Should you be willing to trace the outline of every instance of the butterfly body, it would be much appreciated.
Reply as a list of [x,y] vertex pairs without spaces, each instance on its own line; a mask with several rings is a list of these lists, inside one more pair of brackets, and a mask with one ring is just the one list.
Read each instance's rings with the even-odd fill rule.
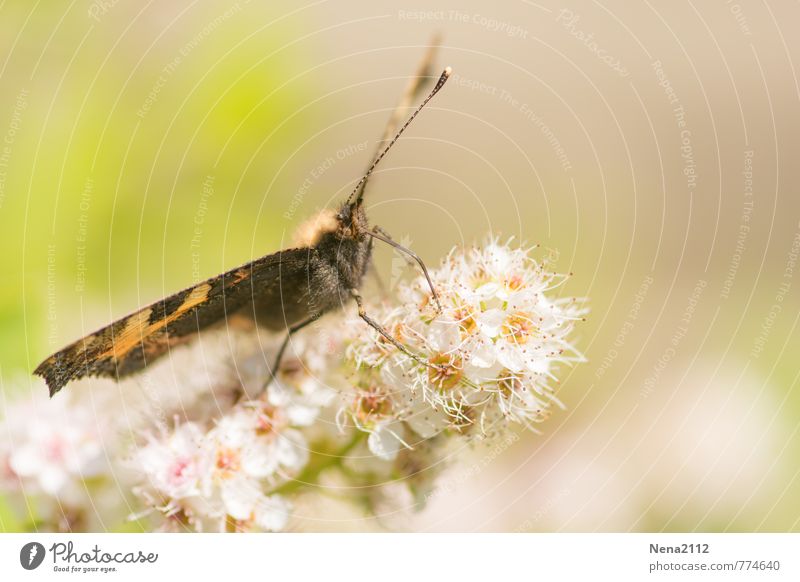
[[339,308],[351,299],[352,290],[360,288],[370,260],[372,244],[367,233],[368,225],[362,204],[345,204],[333,217],[322,215],[318,221],[310,246],[284,250],[261,258],[174,294],[133,313],[75,342],[49,357],[33,373],[44,377],[53,395],[70,381],[87,376],[122,377],[137,372],[173,348],[189,341],[199,332],[237,315],[252,319],[258,326],[274,331],[281,331]]
[[344,205],[331,221],[326,219],[328,215],[324,213],[317,219],[310,246],[293,250],[294,256],[289,261],[285,250],[281,254],[280,269],[276,280],[267,281],[254,298],[253,305],[253,317],[258,325],[276,331],[291,327],[303,321],[316,318],[324,313],[338,309],[352,299],[351,292],[361,287],[364,276],[369,268],[372,246],[371,238],[365,233],[369,227],[362,204]]

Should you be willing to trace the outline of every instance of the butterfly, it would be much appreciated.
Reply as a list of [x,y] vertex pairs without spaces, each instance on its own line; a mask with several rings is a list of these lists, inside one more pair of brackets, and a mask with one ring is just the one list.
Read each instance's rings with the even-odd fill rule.
[[325,210],[309,222],[314,228],[304,230],[302,245],[262,257],[157,301],[74,342],[44,360],[33,372],[46,380],[51,398],[71,381],[88,376],[103,376],[117,379],[138,372],[176,346],[191,341],[199,333],[233,316],[245,316],[264,329],[287,332],[270,372],[274,374],[292,335],[326,313],[336,310],[352,299],[356,302],[360,317],[391,343],[415,359],[420,359],[366,314],[359,290],[370,264],[373,241],[380,240],[405,253],[420,266],[429,284],[433,299],[438,307],[438,297],[422,260],[414,253],[396,242],[379,227],[370,225],[364,209],[364,191],[368,180],[375,168],[414,119],[451,76],[450,67],[444,69],[434,87],[401,127],[397,128],[404,112],[416,97],[429,74],[436,46],[434,43],[409,83],[382,136],[381,144],[394,135],[388,144],[379,148],[370,165],[345,202],[337,209]]

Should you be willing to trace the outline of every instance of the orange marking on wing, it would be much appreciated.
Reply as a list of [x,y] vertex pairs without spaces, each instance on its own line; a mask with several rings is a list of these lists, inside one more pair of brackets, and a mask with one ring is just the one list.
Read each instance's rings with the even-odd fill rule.
[[190,310],[206,301],[212,286],[208,283],[204,283],[192,289],[192,290],[177,310],[165,318],[153,323],[148,323],[153,309],[147,308],[132,315],[126,320],[126,324],[121,333],[113,339],[113,346],[98,356],[99,360],[110,356],[117,359],[127,354],[150,335],[158,331]]
[[239,269],[234,273],[235,279],[228,284],[230,285],[238,284],[249,276],[250,272],[248,269]]

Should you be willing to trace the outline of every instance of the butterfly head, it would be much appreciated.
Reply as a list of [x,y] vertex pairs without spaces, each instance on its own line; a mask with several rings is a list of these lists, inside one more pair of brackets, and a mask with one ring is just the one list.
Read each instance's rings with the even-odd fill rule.
[[369,225],[363,205],[363,198],[359,197],[353,202],[345,202],[339,209],[336,216],[343,237],[355,237],[361,234],[365,230],[369,230]]

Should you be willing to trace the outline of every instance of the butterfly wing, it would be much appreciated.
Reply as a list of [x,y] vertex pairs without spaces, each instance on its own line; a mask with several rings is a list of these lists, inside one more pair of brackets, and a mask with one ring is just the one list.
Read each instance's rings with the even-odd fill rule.
[[[251,317],[258,316],[251,307],[256,300],[259,304],[273,304],[276,312],[281,312],[281,298],[285,293],[288,281],[295,281],[307,271],[310,258],[309,249],[291,249],[266,256],[181,291],[137,311],[71,344],[48,358],[37,367],[34,373],[44,378],[52,396],[70,381],[87,376],[122,377],[138,371],[176,346],[191,340],[199,332],[238,312]],[[291,313],[290,318],[281,318],[284,325],[289,325],[296,316]]]

